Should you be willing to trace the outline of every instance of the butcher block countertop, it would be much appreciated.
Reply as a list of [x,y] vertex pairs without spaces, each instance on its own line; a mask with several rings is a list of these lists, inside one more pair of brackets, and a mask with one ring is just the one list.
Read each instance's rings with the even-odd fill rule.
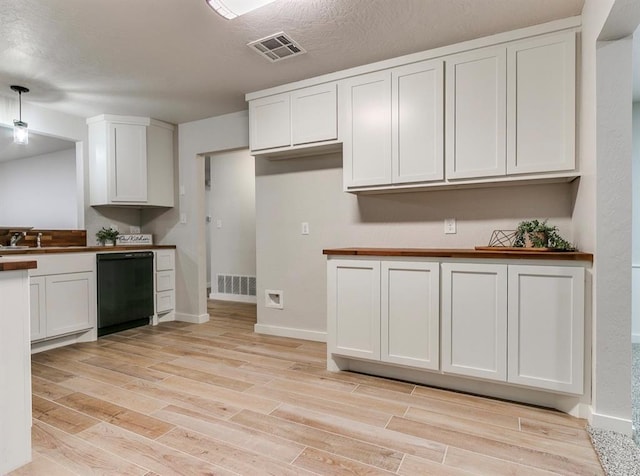
[[502,250],[498,248],[494,250],[419,248],[336,248],[332,249],[324,249],[322,254],[336,256],[371,256],[394,257],[419,257],[493,259],[522,259],[580,261],[593,262],[593,254],[581,252],[555,251],[528,251],[524,248],[518,251],[510,250]]
[[96,252],[109,252],[132,251],[139,251],[159,249],[175,249],[176,245],[137,245],[133,246],[118,245],[114,246],[78,246],[56,247],[44,247],[38,248],[34,247],[26,249],[19,249],[13,250],[9,247],[0,247],[0,256],[28,255],[33,254],[73,253]]
[[37,261],[2,261],[0,258],[0,272],[5,271],[13,271],[20,270],[37,269]]

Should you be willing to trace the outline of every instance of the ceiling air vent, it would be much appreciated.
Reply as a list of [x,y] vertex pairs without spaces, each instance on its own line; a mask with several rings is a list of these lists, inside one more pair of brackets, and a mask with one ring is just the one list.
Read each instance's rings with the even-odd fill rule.
[[279,32],[264,38],[251,42],[247,46],[249,47],[265,58],[272,62],[276,62],[285,59],[300,55],[306,52],[306,51],[284,32]]

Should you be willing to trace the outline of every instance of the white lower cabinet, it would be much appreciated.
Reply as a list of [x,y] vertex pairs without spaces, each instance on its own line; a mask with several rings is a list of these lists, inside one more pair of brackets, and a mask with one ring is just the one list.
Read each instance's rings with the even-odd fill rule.
[[155,255],[155,314],[159,317],[167,317],[175,308],[175,250],[171,249],[163,249],[154,251]]
[[524,266],[515,265],[509,266],[508,353],[508,381],[519,384],[576,394],[583,394],[584,316],[584,292],[585,272],[583,267],[541,266]]
[[37,256],[38,268],[33,271],[30,280],[30,307],[31,341],[38,341],[86,331],[96,327],[96,301],[95,254],[69,256]]
[[438,263],[428,262],[390,262],[382,261],[381,266],[382,279],[381,288],[381,361],[434,370],[439,370],[439,281],[440,271]]
[[380,261],[352,260],[329,261],[328,274],[328,320],[329,340],[328,344],[331,352],[344,356],[376,360],[380,360]]
[[435,370],[439,369],[439,264],[430,262],[376,261],[370,260],[338,260],[329,262],[328,299],[329,352],[340,355]]
[[95,290],[96,284],[93,273],[88,272],[45,276],[46,316],[46,337],[52,337],[87,330],[93,327],[95,322],[92,318],[96,295]]
[[507,266],[498,264],[454,263],[442,263],[442,370],[448,373],[501,381],[505,381],[507,374]]
[[328,263],[328,354],[340,357],[369,360],[466,377],[503,382],[562,393],[583,395],[585,269],[583,264],[549,265],[448,261],[352,259],[329,258]]

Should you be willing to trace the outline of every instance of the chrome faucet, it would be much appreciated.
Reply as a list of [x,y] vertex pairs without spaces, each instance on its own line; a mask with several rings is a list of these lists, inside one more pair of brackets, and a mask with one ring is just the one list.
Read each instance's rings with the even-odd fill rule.
[[37,248],[41,248],[41,241],[42,233],[38,232],[40,233],[37,234],[36,243]]
[[24,237],[26,236],[26,232],[17,232],[11,237],[10,242],[10,246],[16,246],[19,241]]

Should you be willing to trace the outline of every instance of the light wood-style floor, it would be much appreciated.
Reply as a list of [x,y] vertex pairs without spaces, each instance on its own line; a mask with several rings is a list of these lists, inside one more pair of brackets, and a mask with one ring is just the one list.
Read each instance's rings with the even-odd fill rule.
[[100,339],[97,343],[81,344],[33,355],[33,462],[11,475],[197,475],[201,474],[280,475],[303,474],[495,475],[604,474],[584,428],[586,423],[561,413],[346,372],[330,373],[325,370],[325,344],[253,334],[255,305],[210,302],[211,321],[203,326],[177,322],[130,330]]

